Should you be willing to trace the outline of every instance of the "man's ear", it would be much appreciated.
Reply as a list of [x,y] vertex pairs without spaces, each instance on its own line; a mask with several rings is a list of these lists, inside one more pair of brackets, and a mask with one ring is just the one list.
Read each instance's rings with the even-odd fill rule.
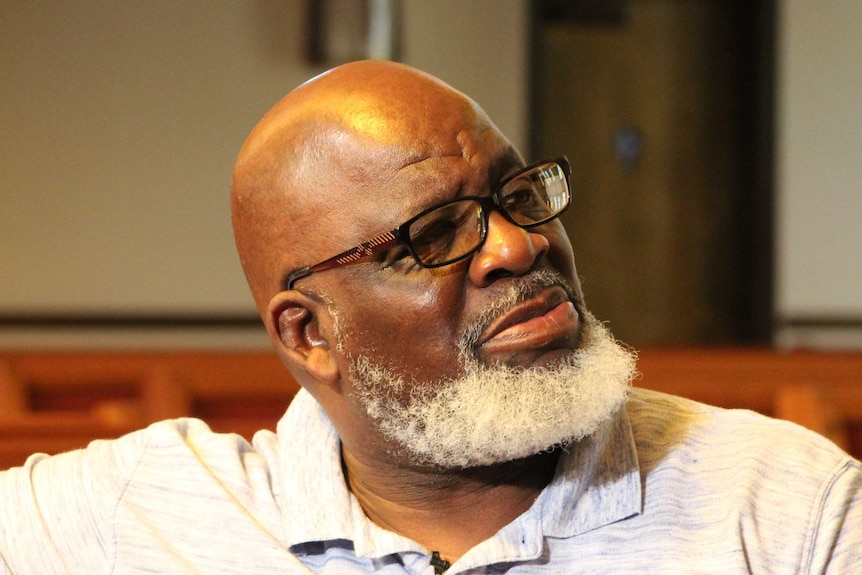
[[338,381],[340,376],[338,367],[328,339],[321,330],[321,320],[331,326],[331,317],[324,303],[297,291],[283,291],[274,296],[267,309],[266,326],[271,339],[284,357],[298,368],[307,372],[315,379],[324,383],[332,384]]

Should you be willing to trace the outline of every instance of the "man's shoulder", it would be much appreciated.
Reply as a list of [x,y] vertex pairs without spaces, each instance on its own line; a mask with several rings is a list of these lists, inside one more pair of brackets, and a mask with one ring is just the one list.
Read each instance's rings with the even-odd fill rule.
[[631,388],[627,405],[627,410],[633,426],[642,433],[653,434],[670,434],[681,439],[690,437],[719,442],[737,437],[744,437],[751,443],[767,442],[773,437],[778,437],[789,443],[800,442],[814,444],[815,448],[843,453],[829,440],[797,424],[765,415],[749,409],[729,409],[706,404],[692,399],[641,388]]
[[740,473],[747,469],[761,477],[773,475],[799,475],[827,477],[838,469],[847,466],[859,468],[859,463],[826,438],[792,422],[776,419],[750,410],[740,409],[726,409],[704,404],[690,399],[634,387],[626,405],[639,458],[648,467],[684,464],[692,469],[726,470],[730,473]]
[[33,454],[21,469],[13,468],[6,473],[30,474],[33,470],[40,475],[51,476],[75,477],[78,473],[95,474],[103,483],[121,486],[133,478],[147,473],[148,468],[176,474],[185,468],[211,467],[216,461],[222,468],[234,460],[245,467],[248,458],[260,458],[262,452],[272,451],[275,440],[272,432],[262,431],[255,435],[254,446],[240,435],[229,433],[216,433],[202,420],[191,418],[181,418],[155,422],[146,427],[115,438],[97,439],[78,449],[54,455]]
[[[193,418],[180,418],[155,422],[147,427],[116,439],[94,441],[85,449],[57,457],[69,457],[72,464],[87,469],[89,473],[104,477],[103,483],[114,491],[117,504],[116,513],[143,507],[148,510],[148,520],[162,524],[194,521],[195,509],[209,508],[211,514],[222,515],[232,513],[235,506],[207,507],[214,503],[224,503],[226,493],[230,500],[254,510],[261,506],[267,507],[261,516],[271,515],[268,507],[272,504],[274,476],[277,471],[277,453],[275,433],[259,431],[251,443],[239,434],[214,432],[204,421]],[[55,475],[63,471],[64,466],[58,466]]]
[[[113,441],[112,450],[121,453],[128,450],[131,457],[135,457],[133,473],[137,481],[142,481],[151,470],[160,475],[167,472],[176,475],[201,473],[232,476],[243,475],[252,468],[268,470],[277,454],[275,434],[267,430],[258,431],[251,442],[241,435],[234,433],[214,432],[205,421],[193,418],[182,418],[156,422],[144,429]],[[130,442],[139,445],[138,449],[129,449]]]

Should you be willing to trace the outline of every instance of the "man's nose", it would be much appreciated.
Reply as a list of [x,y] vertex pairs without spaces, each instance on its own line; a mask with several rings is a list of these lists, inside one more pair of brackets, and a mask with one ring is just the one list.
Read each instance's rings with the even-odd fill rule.
[[524,229],[510,222],[496,210],[489,213],[487,237],[483,245],[472,257],[468,273],[471,281],[479,287],[486,287],[501,277],[518,276],[527,273],[533,266],[536,260],[549,250],[549,241],[544,235]]

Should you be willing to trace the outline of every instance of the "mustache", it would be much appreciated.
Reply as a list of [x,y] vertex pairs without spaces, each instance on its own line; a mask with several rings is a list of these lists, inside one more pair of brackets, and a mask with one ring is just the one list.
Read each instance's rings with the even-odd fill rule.
[[460,337],[458,346],[461,353],[471,357],[477,357],[479,339],[484,331],[498,318],[516,306],[536,296],[543,290],[550,287],[560,287],[566,292],[567,296],[575,305],[576,309],[580,310],[580,302],[573,286],[560,274],[551,270],[535,270],[525,275],[509,279],[505,289],[489,302],[476,318],[469,323]]

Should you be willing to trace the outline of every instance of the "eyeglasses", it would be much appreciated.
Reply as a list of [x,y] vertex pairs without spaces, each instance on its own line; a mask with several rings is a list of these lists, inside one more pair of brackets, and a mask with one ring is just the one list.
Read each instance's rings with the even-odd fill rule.
[[296,269],[286,276],[283,283],[285,290],[292,290],[295,282],[314,273],[349,264],[403,244],[418,264],[426,268],[442,267],[466,258],[482,246],[487,236],[489,212],[496,209],[511,223],[524,229],[529,229],[546,223],[560,216],[570,204],[571,194],[569,181],[570,167],[565,156],[531,165],[503,179],[490,197],[468,196],[451,200],[424,210],[394,229],[317,264]]

